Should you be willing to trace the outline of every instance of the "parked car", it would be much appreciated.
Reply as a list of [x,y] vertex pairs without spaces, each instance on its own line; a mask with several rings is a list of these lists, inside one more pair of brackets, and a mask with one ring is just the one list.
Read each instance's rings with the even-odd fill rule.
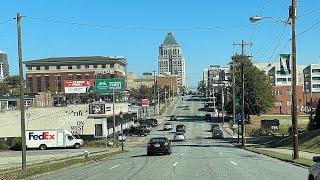
[[220,129],[220,127],[219,123],[213,123],[211,126],[211,131],[213,131],[215,129]]
[[145,128],[137,127],[132,127],[127,131],[127,135],[134,136],[132,135],[145,136],[149,134],[149,133]]
[[183,135],[185,134],[181,132],[177,132],[174,134],[173,141],[185,141],[186,139],[185,135]]
[[139,126],[139,128],[144,129],[146,129],[144,130],[148,133],[150,133],[152,129],[152,126],[147,124],[143,124]]
[[213,129],[212,134],[212,138],[217,139],[223,139],[224,137],[223,136],[223,132],[219,129]]
[[150,139],[147,145],[147,154],[148,156],[161,153],[164,154],[170,155],[171,153],[171,142],[167,139],[169,138],[163,137],[155,137]]
[[125,134],[120,134],[122,133],[118,134],[118,140],[121,141],[125,141],[127,137],[126,136]]
[[314,156],[313,158],[313,162],[315,162],[315,164],[309,168],[309,173],[308,180],[316,180],[320,179],[320,156]]
[[155,119],[153,119],[149,118],[151,119],[147,119],[146,118],[145,123],[152,126],[153,127],[158,126],[158,121]]
[[204,119],[207,120],[211,120],[211,114],[207,113],[207,115],[206,113]]
[[163,129],[163,130],[167,131],[165,130],[172,130],[172,124],[167,122],[167,123],[164,124]]
[[177,121],[177,117],[175,115],[171,115],[170,117],[170,121]]
[[176,132],[181,132],[185,133],[186,132],[186,128],[185,125],[180,125],[182,124],[176,126]]

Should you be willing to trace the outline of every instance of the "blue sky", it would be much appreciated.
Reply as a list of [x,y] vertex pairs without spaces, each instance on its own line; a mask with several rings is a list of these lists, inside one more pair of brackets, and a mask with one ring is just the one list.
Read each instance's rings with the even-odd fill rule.
[[[227,65],[232,54],[240,51],[239,47],[234,47],[232,42],[239,42],[243,40],[252,42],[253,46],[245,51],[253,56],[253,61],[262,62],[277,61],[279,53],[290,53],[290,27],[271,20],[266,20],[257,24],[251,24],[248,19],[254,15],[270,16],[285,20],[288,15],[288,7],[292,0],[244,0],[240,1],[230,0],[216,1],[210,0],[176,1],[164,0],[160,1],[140,0],[120,0],[116,1],[106,0],[93,0],[89,1],[79,0],[59,0],[51,1],[31,0],[27,1],[15,0],[1,1],[0,22],[0,50],[7,52],[10,65],[10,74],[18,74],[16,25],[14,20],[5,23],[1,23],[15,16],[18,11],[25,16],[22,21],[22,30],[23,56],[24,60],[38,59],[38,58],[66,56],[115,55],[126,56],[129,65],[128,70],[140,74],[145,71],[157,70],[158,47],[164,39],[167,32],[172,31],[176,39],[182,47],[186,63],[186,70],[190,86],[195,86],[201,78],[201,69],[213,64]],[[299,36],[297,40],[297,64],[320,63],[319,44],[319,25]],[[299,0],[298,5],[297,33],[301,32],[320,20],[320,2],[316,0]],[[79,23],[101,25],[100,27],[75,25],[54,22],[48,20],[56,20]],[[106,26],[116,26],[125,28],[110,28]],[[132,27],[138,27],[144,29],[129,29]],[[164,30],[150,30],[154,28],[159,28]],[[177,30],[180,28],[187,28],[187,30]],[[193,29],[199,27],[203,29],[197,30]]]

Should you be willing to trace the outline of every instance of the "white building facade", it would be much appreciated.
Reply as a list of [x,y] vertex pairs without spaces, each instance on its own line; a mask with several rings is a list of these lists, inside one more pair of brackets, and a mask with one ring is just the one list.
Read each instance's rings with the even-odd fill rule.
[[158,69],[159,75],[178,75],[178,91],[182,92],[183,91],[187,89],[186,75],[185,72],[185,60],[184,60],[182,51],[180,46],[176,41],[171,32],[169,32],[166,37],[164,41],[160,46],[159,48],[158,65]]

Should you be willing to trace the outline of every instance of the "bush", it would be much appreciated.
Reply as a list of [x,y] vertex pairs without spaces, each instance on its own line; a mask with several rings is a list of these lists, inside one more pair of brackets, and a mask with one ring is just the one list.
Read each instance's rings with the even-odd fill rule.
[[0,150],[6,150],[10,149],[10,146],[3,142],[0,142]]
[[251,132],[247,133],[251,136],[263,136],[267,134],[267,132],[263,129],[259,128],[255,128],[251,130]]
[[13,139],[12,144],[10,148],[11,150],[15,150],[18,151],[22,149],[22,139],[19,137],[17,137]]

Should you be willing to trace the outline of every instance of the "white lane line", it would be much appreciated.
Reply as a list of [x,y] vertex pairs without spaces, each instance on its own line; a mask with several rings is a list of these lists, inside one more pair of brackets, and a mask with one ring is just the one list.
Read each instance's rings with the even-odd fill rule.
[[179,154],[182,156],[183,156],[183,153]]
[[213,148],[215,150],[218,148]]
[[120,165],[116,165],[114,166],[109,168],[110,170],[119,166]]
[[231,161],[230,160],[231,163],[237,166],[237,164],[235,162]]
[[223,155],[223,153],[221,152],[218,153],[221,155]]
[[175,162],[173,165],[173,167],[176,167],[178,163],[179,162]]

